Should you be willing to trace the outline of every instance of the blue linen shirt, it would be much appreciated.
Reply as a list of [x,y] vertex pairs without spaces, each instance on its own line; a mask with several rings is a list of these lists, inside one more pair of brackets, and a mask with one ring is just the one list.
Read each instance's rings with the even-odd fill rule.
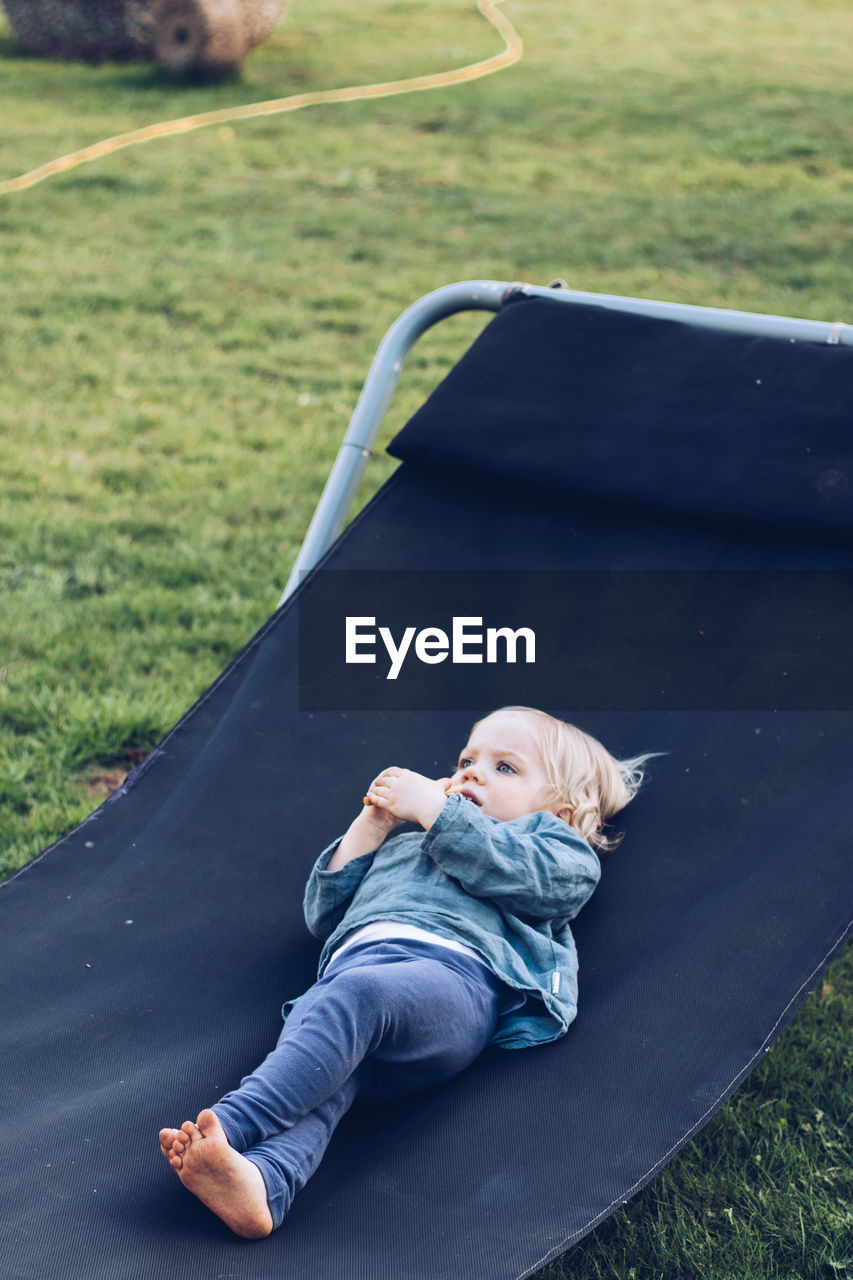
[[503,981],[526,997],[520,1007],[510,1009],[501,1019],[492,1042],[511,1049],[546,1042],[563,1035],[577,1012],[577,954],[569,923],[588,899],[601,876],[597,855],[572,827],[551,813],[537,812],[503,822],[483,814],[475,805],[454,794],[449,797],[429,830],[391,835],[375,850],[351,860],[338,870],[327,870],[339,838],[320,855],[309,878],[305,894],[305,920],[313,935],[326,941],[319,962],[320,976],[336,948],[357,928],[381,919],[416,925],[471,947]]

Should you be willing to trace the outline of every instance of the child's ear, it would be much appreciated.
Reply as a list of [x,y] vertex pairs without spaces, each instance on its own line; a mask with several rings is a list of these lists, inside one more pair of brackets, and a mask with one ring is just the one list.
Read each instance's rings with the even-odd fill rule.
[[555,810],[555,815],[563,820],[571,827],[574,814],[574,807],[566,805]]

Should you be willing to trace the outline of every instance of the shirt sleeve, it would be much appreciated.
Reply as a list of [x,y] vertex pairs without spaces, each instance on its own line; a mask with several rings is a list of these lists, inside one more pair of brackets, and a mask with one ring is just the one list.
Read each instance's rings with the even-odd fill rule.
[[375,850],[350,860],[342,868],[332,871],[327,870],[328,863],[340,843],[341,836],[325,849],[316,862],[307,882],[304,899],[304,914],[307,927],[315,937],[324,940],[330,936],[341,922],[356,892],[373,861]]
[[595,853],[581,836],[556,815],[540,812],[502,823],[480,813],[474,805],[457,795],[450,796],[424,837],[422,848],[444,872],[453,877],[474,897],[491,899],[498,907],[522,918],[548,920],[573,918],[591,895],[600,877],[600,864]]

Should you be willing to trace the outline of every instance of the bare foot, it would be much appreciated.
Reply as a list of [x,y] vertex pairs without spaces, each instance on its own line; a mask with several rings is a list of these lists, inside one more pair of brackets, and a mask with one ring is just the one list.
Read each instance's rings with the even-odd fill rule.
[[196,1122],[186,1121],[179,1130],[164,1129],[159,1132],[161,1151],[175,1170],[184,1186],[194,1194],[236,1234],[247,1239],[258,1239],[269,1235],[273,1229],[264,1180],[256,1165],[231,1148],[216,1114],[208,1108],[199,1114]]

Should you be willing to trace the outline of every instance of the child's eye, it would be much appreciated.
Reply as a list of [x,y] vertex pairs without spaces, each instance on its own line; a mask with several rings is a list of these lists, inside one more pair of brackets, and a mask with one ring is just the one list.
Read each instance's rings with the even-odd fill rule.
[[502,761],[498,763],[497,768],[498,771],[508,773],[515,773],[515,768],[507,762]]
[[457,765],[457,769],[461,770],[467,767],[471,764],[470,758],[466,757],[461,757]]

